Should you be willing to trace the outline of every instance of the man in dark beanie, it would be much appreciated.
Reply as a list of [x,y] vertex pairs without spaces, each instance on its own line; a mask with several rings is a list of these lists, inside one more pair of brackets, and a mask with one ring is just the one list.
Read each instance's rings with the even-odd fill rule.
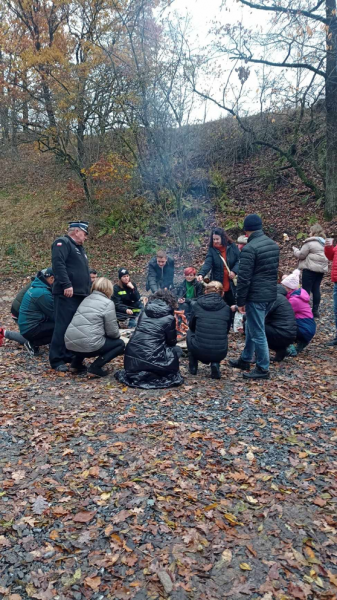
[[245,371],[249,371],[254,352],[256,356],[256,367],[250,372],[244,373],[244,379],[269,379],[269,353],[265,330],[265,317],[271,309],[277,297],[277,282],[279,259],[279,246],[262,231],[262,221],[258,214],[251,214],[244,219],[244,228],[248,241],[241,252],[237,288],[237,305],[240,312],[246,314],[246,338],[245,347],[239,359],[229,361],[231,366]]
[[52,265],[55,278],[53,288],[55,320],[55,328],[50,347],[49,359],[52,368],[60,372],[65,372],[69,369],[66,364],[72,360],[72,355],[66,350],[64,339],[65,332],[82,300],[90,294],[91,282],[87,256],[82,245],[88,236],[88,221],[71,221],[69,226],[67,234],[56,239],[52,245]]

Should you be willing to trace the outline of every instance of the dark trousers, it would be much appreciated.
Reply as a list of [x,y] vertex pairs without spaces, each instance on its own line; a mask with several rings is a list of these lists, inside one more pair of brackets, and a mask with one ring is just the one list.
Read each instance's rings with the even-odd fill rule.
[[54,322],[47,321],[40,324],[40,325],[29,331],[24,334],[25,339],[29,341],[33,346],[38,346],[47,345],[51,342],[54,330],[55,324]]
[[316,311],[318,310],[321,298],[320,289],[321,281],[322,283],[323,273],[314,272],[308,269],[303,269],[302,276],[302,288],[307,291],[309,295],[312,293],[313,299],[313,310]]
[[75,296],[68,298],[63,295],[54,295],[54,304],[55,326],[54,333],[51,341],[49,357],[51,367],[55,369],[59,365],[71,361],[73,354],[68,351],[65,346],[64,338],[66,330],[72,319],[78,307],[84,298],[84,296]]
[[95,366],[102,367],[109,362],[118,356],[124,353],[125,349],[125,344],[123,340],[119,339],[106,338],[104,345],[96,351],[89,353],[83,353],[75,352],[75,357],[72,362],[72,366],[78,366],[83,363],[84,358],[88,358],[97,356],[98,357],[93,363]]

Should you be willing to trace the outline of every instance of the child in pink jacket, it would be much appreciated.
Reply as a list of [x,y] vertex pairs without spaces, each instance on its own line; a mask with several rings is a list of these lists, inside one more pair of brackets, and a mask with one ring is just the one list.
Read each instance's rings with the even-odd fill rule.
[[310,305],[310,297],[307,291],[299,287],[299,282],[300,270],[296,269],[288,276],[282,279],[282,284],[285,288],[287,292],[287,297],[294,311],[297,325],[297,344],[296,349],[297,353],[301,352],[309,343],[315,335],[316,329],[316,325]]

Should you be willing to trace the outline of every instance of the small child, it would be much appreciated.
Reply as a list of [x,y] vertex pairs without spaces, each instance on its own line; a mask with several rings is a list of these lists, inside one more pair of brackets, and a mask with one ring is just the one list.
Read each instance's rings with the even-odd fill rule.
[[242,248],[246,245],[248,241],[248,237],[244,235],[240,235],[242,236],[239,236],[236,243],[239,250],[241,253]]
[[191,314],[193,301],[203,294],[203,284],[196,279],[196,269],[193,267],[185,268],[184,273],[185,278],[183,282],[177,286],[176,293],[178,300],[178,310],[184,310],[187,320],[189,320]]
[[300,270],[296,269],[288,276],[283,278],[281,283],[285,288],[287,292],[287,297],[294,311],[297,325],[297,340],[296,352],[299,353],[307,346],[314,336],[316,331],[316,325],[310,305],[310,297],[307,291],[299,287],[299,282]]

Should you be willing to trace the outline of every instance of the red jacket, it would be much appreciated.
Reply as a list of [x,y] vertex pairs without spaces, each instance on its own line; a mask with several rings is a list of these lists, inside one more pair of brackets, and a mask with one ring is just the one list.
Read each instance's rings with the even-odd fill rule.
[[324,250],[327,258],[332,261],[331,278],[333,282],[337,283],[337,245],[335,246],[325,246]]

